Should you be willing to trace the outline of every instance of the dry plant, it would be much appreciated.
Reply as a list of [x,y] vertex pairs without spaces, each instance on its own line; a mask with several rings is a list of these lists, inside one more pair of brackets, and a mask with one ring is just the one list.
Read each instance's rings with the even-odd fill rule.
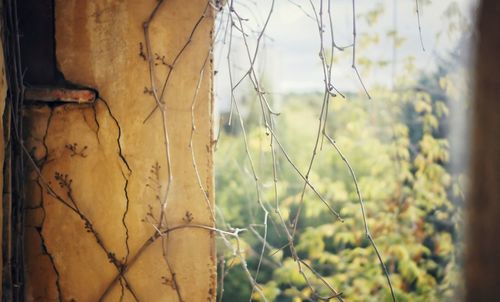
[[[250,281],[252,285],[256,283],[268,244],[266,240],[268,231],[269,214],[271,210],[276,213],[279,218],[278,224],[287,236],[288,243],[279,249],[288,248],[297,265],[298,270],[311,290],[313,300],[328,301],[335,299],[342,301],[342,293],[321,276],[306,260],[300,258],[295,247],[295,239],[303,205],[305,192],[308,188],[312,190],[328,209],[334,219],[343,220],[338,211],[333,208],[328,200],[322,196],[309,179],[316,158],[324,139],[328,141],[344,162],[351,175],[355,186],[362,215],[365,234],[376,254],[390,290],[393,301],[396,300],[389,273],[384,263],[383,258],[370,232],[360,188],[352,167],[333,138],[328,133],[326,127],[328,119],[328,106],[333,97],[345,97],[335,86],[332,81],[333,59],[336,50],[343,51],[348,48],[352,48],[352,67],[369,100],[371,98],[359,72],[356,62],[357,31],[356,24],[356,1],[352,0],[352,44],[342,47],[337,44],[334,38],[331,1],[320,0],[315,2],[308,0],[310,7],[309,11],[301,4],[291,1],[289,2],[298,7],[306,16],[315,21],[318,30],[319,42],[319,55],[322,66],[324,83],[323,98],[315,142],[307,170],[302,172],[281,143],[275,128],[275,120],[280,114],[272,109],[256,69],[256,61],[264,39],[267,26],[275,11],[275,1],[271,1],[264,23],[256,32],[253,43],[249,41],[252,36],[249,32],[256,31],[245,24],[249,21],[237,10],[237,1],[229,0],[221,11],[218,24],[223,24],[225,32],[222,43],[227,45],[227,65],[231,90],[231,102],[228,125],[232,123],[235,114],[240,127],[246,154],[250,165],[252,177],[255,182],[257,201],[264,214],[264,219],[260,224],[263,228],[262,235],[251,228],[262,243],[262,248],[254,277]],[[257,101],[261,111],[262,130],[269,136],[269,144],[271,151],[274,186],[274,207],[270,209],[265,208],[271,203],[262,201],[262,184],[256,170],[252,156],[249,150],[248,140],[241,109],[236,96],[236,90],[242,84],[243,80],[248,80],[257,94]],[[286,161],[304,181],[298,210],[292,221],[292,225],[288,226],[280,211],[280,203],[278,197],[278,177],[277,160],[279,155],[283,156]],[[232,67],[231,55],[234,42],[237,37],[242,42],[248,61],[241,78],[235,79]],[[331,292],[326,296],[321,296],[318,289],[311,280],[311,274],[320,282],[321,286]],[[259,287],[254,285],[252,291],[258,291],[265,302],[267,297],[263,297]],[[225,274],[225,262],[222,266],[221,285]],[[326,49],[331,50],[330,58],[326,54]],[[221,288],[219,298],[224,293]]]
[[[153,50],[150,37],[150,25],[155,21],[159,11],[165,8],[165,0],[159,0],[143,24],[144,41],[139,43],[139,55],[148,66],[150,86],[144,88],[145,95],[150,98],[154,106],[150,114],[144,117],[145,124],[155,112],[161,115],[164,151],[167,167],[167,182],[160,182],[159,172],[162,167],[157,163],[152,164],[148,187],[155,191],[159,211],[155,213],[151,205],[144,221],[153,226],[154,231],[135,254],[131,254],[128,245],[128,229],[125,221],[128,211],[128,180],[132,172],[122,151],[120,126],[107,102],[101,97],[96,101],[103,104],[118,128],[117,144],[119,156],[127,170],[123,172],[125,207],[122,220],[126,233],[127,256],[123,259],[118,259],[102,238],[91,221],[81,209],[73,194],[71,176],[59,171],[53,176],[60,188],[56,190],[51,182],[42,176],[44,160],[37,162],[24,145],[22,139],[22,122],[18,119],[21,115],[23,89],[19,58],[19,43],[17,35],[11,36],[6,58],[9,63],[9,86],[17,88],[11,90],[9,111],[11,112],[13,137],[11,152],[24,152],[29,163],[38,176],[38,184],[81,220],[116,269],[116,275],[101,295],[99,301],[104,301],[114,286],[120,284],[123,298],[125,289],[139,302],[133,286],[126,277],[127,272],[154,242],[161,239],[163,248],[163,260],[169,270],[169,276],[164,276],[162,282],[175,290],[179,301],[188,301],[183,295],[167,253],[169,234],[181,229],[200,229],[217,234],[232,255],[230,259],[220,258],[219,291],[219,301],[223,300],[224,280],[236,260],[242,267],[254,292],[264,301],[268,301],[258,282],[261,265],[280,265],[265,258],[277,250],[289,249],[299,271],[310,289],[313,301],[343,301],[341,284],[332,284],[313,268],[309,261],[300,257],[296,249],[297,226],[301,218],[301,211],[305,202],[304,195],[310,189],[329,211],[333,220],[343,221],[339,211],[319,191],[310,179],[317,156],[325,139],[345,163],[354,183],[362,217],[365,234],[377,256],[393,300],[396,301],[390,276],[376,243],[370,232],[360,187],[353,168],[327,129],[329,105],[333,98],[344,98],[344,94],[338,90],[332,80],[334,57],[337,51],[352,50],[352,68],[368,99],[372,99],[356,65],[357,39],[356,14],[356,1],[352,0],[352,44],[339,47],[334,38],[331,0],[289,1],[317,24],[319,58],[322,66],[323,84],[322,102],[314,144],[306,171],[301,171],[282,143],[275,127],[280,113],[273,109],[257,68],[257,63],[266,35],[266,30],[272,17],[276,14],[275,0],[271,0],[263,23],[255,29],[237,8],[246,6],[250,12],[257,2],[239,0],[208,0],[202,13],[194,24],[183,45],[171,60]],[[196,159],[194,135],[196,131],[195,109],[201,84],[207,78],[212,76],[208,67],[212,64],[213,44],[222,43],[226,55],[225,61],[229,76],[231,100],[228,127],[235,121],[239,124],[259,207],[263,214],[263,220],[243,228],[234,228],[226,224],[220,210],[214,207],[202,182]],[[197,183],[211,216],[211,225],[194,224],[192,213],[186,212],[181,225],[170,225],[165,212],[169,206],[171,186],[175,179],[172,169],[171,146],[168,124],[169,114],[165,99],[172,77],[178,65],[183,64],[183,55],[190,46],[202,22],[210,22],[215,18],[216,22],[212,44],[199,68],[198,80],[192,89],[191,112],[191,131],[189,143],[192,165]],[[260,110],[262,131],[267,134],[272,160],[273,200],[264,200],[262,183],[249,148],[243,113],[236,94],[244,81],[249,82],[255,91]],[[278,182],[279,176],[278,159],[283,159],[302,180],[299,208],[290,225],[285,221],[280,209]],[[240,241],[240,233],[250,230],[262,244],[261,250],[257,251],[258,265],[250,270]],[[242,76],[237,78],[233,70],[233,49],[236,43],[243,47],[247,61]],[[287,236],[287,244],[277,249],[269,244],[267,239],[270,222]],[[87,157],[88,148],[75,143],[66,145],[72,156]],[[16,23],[15,13],[10,12],[9,32],[15,33]],[[167,69],[164,79],[158,79],[157,70],[160,66]],[[21,176],[24,172],[23,161],[13,163]],[[416,0],[419,32],[421,37],[420,17]],[[18,179],[15,184],[22,187],[22,179]],[[49,118],[45,138],[51,124]],[[320,295],[320,291],[327,291],[329,295]],[[24,188],[20,187],[16,190],[21,193]]]

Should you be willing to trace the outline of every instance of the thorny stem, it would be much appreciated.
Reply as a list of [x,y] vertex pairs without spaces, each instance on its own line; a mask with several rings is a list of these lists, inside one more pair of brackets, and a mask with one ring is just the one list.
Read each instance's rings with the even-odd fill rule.
[[[167,74],[164,81],[162,85],[161,93],[158,97],[158,91],[152,87],[153,92],[154,96],[157,101],[155,106],[152,111],[148,114],[143,123],[147,122],[155,112],[158,108],[159,109],[163,110],[164,102],[164,97],[166,94],[166,90],[169,83],[174,70],[180,58],[187,48],[192,42],[193,37],[204,18],[205,18],[209,8],[210,8],[210,0],[208,0],[205,8],[203,13],[197,21],[194,26],[187,40],[176,55],[172,63],[168,65],[168,69]],[[165,0],[160,0],[156,6],[152,13],[146,22],[144,22],[144,34],[146,42],[146,47],[150,53],[147,54],[150,71],[150,78],[153,85],[154,69],[154,65],[153,58],[151,54],[151,45],[149,38],[149,25],[153,20],[158,10],[161,5]]]
[[[250,161],[255,180],[258,181],[255,170],[254,171],[249,149],[245,129],[240,111],[233,92],[240,83],[239,81],[236,85],[233,85],[230,58],[232,34],[232,28],[235,27],[241,32],[247,54],[250,60],[251,65],[248,72],[244,76],[243,78],[248,75],[250,80],[256,91],[260,102],[265,125],[266,133],[271,134],[271,146],[274,140],[275,140],[288,161],[294,169],[305,181],[305,185],[311,187],[312,189],[335,215],[340,218],[337,212],[332,209],[329,205],[309,182],[307,178],[303,175],[292,161],[281,144],[279,142],[272,128],[274,111],[273,113],[264,97],[264,93],[260,88],[259,81],[253,69],[254,61],[250,55],[249,46],[246,40],[247,40],[242,21],[243,19],[237,13],[233,13],[237,18],[240,28],[237,28],[232,21],[228,54],[228,65],[231,88],[231,105],[230,122],[232,115],[232,109],[235,108],[239,118],[245,145],[245,150]],[[279,211],[279,206],[276,210],[280,218],[289,240],[289,245],[300,272],[315,295],[315,291],[304,272],[301,265],[293,243],[293,237],[289,232]],[[276,174],[274,174],[275,178],[275,200],[277,195]],[[273,158],[273,170],[276,171],[275,166],[276,162],[275,158]],[[231,4],[230,12],[234,12],[234,8]],[[326,282],[321,276],[317,275],[318,278]],[[259,186],[257,186],[257,194],[259,197]],[[337,297],[341,302],[341,296]],[[262,31],[259,37],[263,35]],[[321,126],[318,130],[318,133],[321,129]],[[263,211],[267,214],[266,210]]]
[[353,36],[353,40],[352,47],[353,45],[352,58],[352,66],[359,81],[368,98],[368,99],[372,99],[363,81],[356,64],[356,50],[357,42],[356,15],[356,0],[352,0],[352,16]]
[[146,55],[149,68],[151,87],[156,105],[160,110],[162,123],[162,128],[164,139],[165,150],[167,162],[167,172],[168,176],[166,192],[162,201],[161,202],[161,211],[158,228],[161,229],[165,221],[164,216],[165,211],[168,204],[168,199],[171,186],[173,179],[171,163],[170,141],[168,129],[166,107],[158,93],[155,78],[155,67],[153,59],[151,42],[149,35],[149,27],[155,16],[158,11],[159,7],[163,4],[164,0],[160,0],[155,7],[151,15],[145,23],[143,24],[146,47]]
[[345,163],[352,177],[355,187],[361,209],[364,227],[366,236],[369,240],[376,254],[380,264],[382,268],[388,283],[393,301],[396,302],[396,298],[391,280],[390,275],[384,262],[380,252],[370,232],[369,228],[363,199],[360,190],[358,182],[353,169],[347,159],[341,151],[333,139],[328,135],[324,133],[325,137],[331,144],[335,149],[341,158]]
[[296,7],[303,12],[306,17],[314,21],[315,21],[315,18],[305,10],[303,6],[297,3],[292,0],[287,0],[288,2]]
[[[231,89],[231,108],[229,122],[230,126],[234,108],[239,116],[247,155],[253,167],[241,114],[235,96],[234,91],[247,76],[255,89],[261,106],[266,133],[270,134],[270,143],[272,158],[275,207],[275,211],[281,219],[289,241],[284,247],[289,246],[293,257],[297,262],[300,272],[313,292],[313,298],[327,301],[333,298],[337,298],[341,301],[341,297],[311,266],[297,256],[293,241],[300,214],[300,207],[293,223],[293,234],[289,233],[288,229],[280,213],[278,197],[276,159],[274,144],[276,142],[286,159],[304,180],[304,187],[301,197],[301,205],[303,201],[305,189],[308,185],[321,199],[334,215],[341,219],[337,212],[333,210],[309,182],[308,177],[318,150],[319,140],[325,138],[332,140],[326,133],[326,126],[328,118],[328,107],[330,96],[334,96],[332,90],[340,94],[331,82],[333,59],[333,52],[328,64],[324,50],[323,35],[324,31],[323,22],[323,0],[320,0],[319,14],[311,0],[310,1],[320,36],[320,57],[322,62],[325,90],[319,121],[315,145],[309,167],[305,175],[298,170],[279,141],[273,128],[273,113],[264,97],[264,93],[260,88],[258,79],[253,71],[256,56],[250,56],[249,46],[243,23],[243,19],[234,9],[233,0],[228,8],[231,21],[229,32],[228,64]],[[233,27],[241,33],[243,42],[250,60],[250,67],[240,80],[234,85],[232,78],[230,58],[232,34]],[[356,64],[356,13],[355,0],[352,3],[353,25],[353,44],[345,47],[340,47],[335,43],[333,33],[333,26],[330,1],[328,1],[328,17],[330,29],[331,48],[341,50],[353,46],[352,67],[365,92],[369,99],[371,98],[362,80]],[[369,231],[364,206],[354,172],[343,155],[336,147],[339,153],[348,166],[357,189],[364,221],[365,232],[375,251],[388,281],[392,296],[395,301],[392,284],[380,253]],[[329,297],[322,297],[316,294],[307,276],[303,271],[302,266],[306,267],[328,287],[333,294]],[[253,169],[254,179],[258,181],[255,171]],[[238,24],[234,23],[233,14]],[[264,34],[262,30],[258,39]],[[257,186],[257,194],[259,195],[259,186]],[[254,54],[258,52],[257,48]]]
[[[164,90],[162,91],[162,95],[159,97],[155,77],[155,67],[153,59],[151,42],[149,34],[149,27],[163,3],[166,1],[160,0],[157,4],[148,18],[143,24],[145,44],[146,44],[146,54],[149,70],[151,88],[156,105],[160,110],[161,116],[167,165],[167,171],[168,177],[166,191],[163,199],[161,203],[160,215],[157,228],[161,230],[165,226],[167,225],[165,214],[168,203],[168,199],[171,186],[173,181],[172,166],[170,147],[170,142],[165,104],[162,99]],[[180,288],[176,281],[175,274],[169,261],[164,248],[164,260],[171,274],[175,289],[180,302],[183,302],[180,292]],[[163,88],[165,88],[173,68],[170,68]],[[177,55],[177,59],[183,51]]]
[[[248,75],[256,90],[260,100],[262,112],[264,113],[264,105],[270,115],[278,115],[271,110],[268,100],[263,96],[254,67],[262,38],[269,23],[274,9],[275,1],[272,0],[271,6],[262,29],[258,34],[255,50],[253,56],[251,55],[242,21],[243,20],[236,11],[233,6],[235,1],[231,1],[230,14],[231,21],[234,25],[233,16],[233,12],[236,17],[241,28],[242,35],[246,48],[246,52],[249,60],[250,66],[247,72],[239,82],[240,82]],[[259,183],[255,168],[249,151],[247,138],[239,108],[235,102],[236,109],[240,118],[240,125],[243,130],[247,156],[249,160],[256,184],[257,194],[257,200],[264,213],[264,238],[265,238],[260,255],[254,279],[256,283],[259,274],[266,247],[268,227],[267,221],[269,213],[263,204],[260,196]],[[239,83],[233,86],[232,76],[230,73],[231,92],[234,96],[234,91]],[[267,124],[267,118],[266,113],[262,115]],[[257,287],[253,286],[251,296],[256,288]],[[228,53],[228,65],[230,65],[230,58]],[[262,299],[266,299],[261,292]]]
[[[316,22],[317,22],[320,39],[320,56],[322,64],[325,88],[324,90],[323,99],[319,120],[318,127],[316,134],[315,144],[312,153],[311,157],[305,177],[306,181],[309,179],[309,175],[312,169],[318,150],[319,141],[321,136],[321,130],[324,123],[326,126],[326,119],[327,105],[331,92],[330,87],[334,87],[326,80],[328,79],[327,72],[327,68],[325,63],[324,54],[323,34],[323,30],[322,19],[319,18],[314,5],[312,1],[310,0],[310,3],[313,10]],[[297,212],[293,221],[292,239],[295,235],[298,223],[304,203],[304,199],[305,193],[307,187],[307,183],[304,183],[300,198],[299,205]],[[322,2],[321,0],[320,16],[322,16]]]
[[[170,233],[174,231],[185,229],[203,229],[208,231],[215,232],[222,236],[229,236],[234,238],[239,241],[238,234],[245,229],[236,229],[231,232],[226,231],[215,228],[215,227],[198,224],[189,223],[170,227],[162,231],[156,229],[152,234],[143,244],[138,250],[135,255],[131,257],[127,265],[123,267],[123,274],[125,274],[136,262],[144,253],[157,239],[162,238]],[[120,277],[118,274],[109,284],[106,288],[99,301],[103,301],[104,299],[116,283],[119,281]],[[241,254],[241,250],[239,248],[235,251],[241,259],[239,260],[244,260],[244,258]],[[246,268],[246,262],[244,262],[245,266]],[[247,274],[251,274],[248,271]]]
[[420,16],[419,1],[420,0],[415,0],[416,10],[417,19],[418,27],[419,37],[422,49],[422,51],[424,51],[425,53],[425,49],[422,36],[421,20]]
[[318,197],[326,206],[333,215],[337,217],[337,219],[341,221],[342,222],[343,220],[339,213],[330,206],[328,202],[317,190],[310,182],[308,178],[300,172],[298,168],[293,162],[289,155],[286,151],[283,145],[281,144],[273,130],[268,129],[278,145],[279,148],[285,157],[292,167],[305,182],[309,187]]
[[[268,212],[262,203],[260,192],[260,184],[249,148],[247,136],[242,116],[234,95],[233,83],[233,79],[231,69],[231,64],[230,53],[232,42],[232,26],[231,31],[229,39],[229,49],[227,59],[229,72],[229,76],[231,88],[231,102],[235,109],[238,115],[239,119],[240,126],[242,130],[242,134],[245,145],[245,150],[247,158],[249,161],[255,183],[257,196],[257,201],[260,206],[264,212],[267,220]],[[255,280],[250,273],[250,281],[253,285],[252,290],[257,290],[263,299],[266,301],[268,300],[258,286]],[[233,3],[231,0],[230,17],[233,10]],[[234,24],[233,20],[231,24]],[[262,261],[259,259],[259,263]]]
[[197,183],[202,194],[205,202],[209,210],[210,210],[212,222],[215,224],[216,220],[216,215],[212,207],[207,190],[203,186],[196,159],[194,144],[194,136],[196,129],[195,112],[196,102],[202,81],[204,77],[206,64],[211,55],[211,48],[207,54],[203,62],[202,67],[200,70],[191,106],[191,131],[189,145],[191,152],[192,165],[196,176]]
[[[146,43],[147,59],[149,66],[150,77],[153,95],[157,106],[161,111],[163,123],[164,137],[167,156],[168,172],[169,178],[167,186],[167,190],[161,211],[160,222],[156,230],[161,232],[162,228],[168,228],[167,223],[163,224],[166,207],[168,198],[169,188],[173,178],[172,176],[169,146],[169,140],[167,124],[165,103],[163,101],[164,94],[171,75],[173,68],[170,68],[163,86],[161,95],[158,97],[154,75],[154,62],[153,64],[151,45],[149,35],[149,25],[153,20],[159,8],[163,1],[160,1],[157,5],[148,19],[144,24],[144,34]],[[240,251],[239,240],[237,237],[237,249],[233,248],[240,259],[242,266],[254,288],[259,292],[266,302],[268,302],[262,291],[253,278],[249,270],[248,270],[246,262]],[[189,37],[188,41],[177,55],[172,65],[173,67],[177,61],[190,43],[197,27],[205,17],[209,7],[211,7],[208,0],[203,14],[198,20],[193,29]],[[172,271],[172,267],[168,261],[164,247],[164,257],[172,275],[172,279],[175,281],[175,272]],[[225,243],[230,246],[229,241],[223,236],[228,234],[224,232],[219,232]],[[199,87],[197,87],[193,100],[192,111],[194,110],[194,105]],[[176,289],[180,301],[183,302],[180,292],[178,285],[177,284]],[[206,192],[200,184],[200,188],[206,197]],[[194,120],[192,122],[192,132],[195,129]],[[142,247],[147,247],[149,240]],[[196,170],[196,163],[194,160],[193,164]],[[197,86],[199,86],[201,82],[199,79]],[[190,143],[190,145],[193,152],[194,149]],[[113,286],[110,284],[109,288]]]
[[123,270],[124,264],[120,262],[106,246],[100,235],[94,227],[90,219],[79,210],[76,206],[76,202],[68,190],[66,191],[67,197],[71,200],[68,202],[65,198],[58,194],[44,178],[34,159],[23,144],[22,147],[33,169],[38,176],[39,181],[47,191],[47,193],[69,209],[81,219],[87,229],[92,235],[98,245],[118,271],[119,279],[123,280],[125,285],[136,301],[139,301],[135,292],[127,279],[123,274]]

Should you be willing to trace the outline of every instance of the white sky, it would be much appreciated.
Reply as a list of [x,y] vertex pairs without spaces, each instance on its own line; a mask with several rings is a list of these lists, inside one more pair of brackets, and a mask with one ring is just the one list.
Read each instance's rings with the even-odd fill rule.
[[[358,42],[363,34],[372,35],[379,33],[381,42],[364,53],[358,49],[358,58],[365,56],[371,59],[386,59],[392,62],[393,54],[393,40],[386,37],[386,33],[396,27],[399,35],[405,39],[405,43],[397,50],[396,68],[401,67],[400,60],[411,55],[421,70],[432,70],[438,57],[447,53],[456,45],[460,34],[460,30],[451,35],[447,34],[448,19],[443,15],[454,1],[463,13],[470,14],[476,0],[434,0],[424,5],[427,0],[419,0],[421,13],[422,36],[426,51],[421,50],[414,0],[356,0],[357,15],[361,15],[380,5],[384,5],[384,12],[375,26],[369,27],[358,16],[357,20]],[[266,32],[268,37],[260,53],[259,71],[265,74],[265,88],[272,93],[279,95],[292,92],[301,92],[322,91],[323,79],[321,63],[319,57],[319,38],[317,26],[304,12],[293,3],[301,5],[304,10],[313,15],[309,0],[275,0],[275,9]],[[335,38],[338,45],[347,45],[352,43],[352,0],[331,0]],[[216,81],[216,97],[219,110],[227,109],[230,95],[230,88],[227,70],[227,49],[220,43],[215,51]],[[261,28],[271,4],[271,0],[239,0],[234,3],[242,3],[236,7],[241,16],[250,20],[244,23],[249,28]],[[358,91],[361,87],[351,67],[350,57],[345,56],[334,67],[334,84],[342,91]],[[236,81],[249,65],[241,38],[234,38],[232,49],[233,72]],[[371,75],[360,69],[367,88],[376,84],[391,84],[393,69],[389,66]],[[237,92],[240,97],[250,85],[248,84]],[[319,0],[312,0],[318,6]],[[255,40],[255,34],[248,39]],[[241,35],[235,30],[234,35]],[[224,35],[221,31],[220,38]],[[345,51],[351,53],[350,49]]]

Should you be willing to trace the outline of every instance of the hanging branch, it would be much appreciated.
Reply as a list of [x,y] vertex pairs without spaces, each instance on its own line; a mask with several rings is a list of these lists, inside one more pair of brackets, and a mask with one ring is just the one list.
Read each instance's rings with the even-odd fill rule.
[[346,165],[351,175],[353,182],[355,186],[357,195],[361,210],[364,227],[366,236],[370,242],[376,254],[385,276],[391,293],[392,300],[395,302],[397,301],[391,280],[390,275],[384,262],[380,252],[370,232],[368,224],[366,212],[363,199],[360,190],[358,182],[354,172],[349,162],[339,148],[335,142],[328,134],[324,133],[326,138],[335,149],[339,155]]
[[352,54],[352,63],[351,67],[353,68],[364,91],[368,98],[369,99],[371,100],[371,97],[362,79],[356,64],[356,53],[357,39],[356,18],[356,0],[352,0],[352,17],[353,23],[352,21],[353,31],[353,41],[352,45],[353,49]]
[[425,52],[425,49],[422,36],[422,32],[420,16],[419,1],[417,0],[415,0],[416,10],[417,19],[418,27],[419,37],[422,50],[423,51]]
[[[242,20],[244,20],[236,11],[234,14],[239,26],[235,26],[233,20],[230,32],[235,27],[241,34],[250,64],[249,68],[240,81],[234,84],[232,80],[232,76],[230,60],[230,46],[228,52],[228,64],[231,89],[231,105],[230,121],[232,118],[232,109],[234,108],[239,117],[242,133],[244,140],[247,157],[252,163],[248,145],[248,141],[246,137],[246,133],[241,114],[235,96],[234,91],[241,83],[244,78],[248,76],[257,94],[261,107],[266,133],[270,133],[272,146],[275,140],[283,153],[284,153],[287,160],[298,174],[305,180],[307,186],[311,187],[313,190],[328,207],[333,214],[340,218],[337,212],[330,207],[329,205],[314,188],[303,174],[299,170],[290,158],[283,147],[279,142],[272,128],[273,118],[276,114],[270,108],[269,104],[265,98],[264,93],[260,87],[259,81],[255,73],[254,68],[255,60],[258,49],[258,44],[253,58],[250,54],[250,50]],[[278,206],[276,211],[279,215],[284,229],[286,231],[289,242],[288,246],[291,248],[292,254],[297,263],[299,271],[313,293],[313,295],[317,295],[315,290],[304,271],[300,262],[293,243],[293,236],[289,233],[285,223],[280,214]],[[316,277],[323,281],[323,283],[328,283],[325,279],[318,274]],[[342,302],[340,295],[336,292],[331,297],[336,297]],[[276,161],[274,157],[273,162],[273,169],[276,173]],[[275,199],[277,195],[276,179],[275,181]],[[255,173],[254,174],[255,181],[259,181]],[[230,12],[234,12],[234,8],[230,7]],[[263,32],[258,36],[263,37]],[[269,16],[266,23],[269,22]],[[232,36],[230,33],[230,41]],[[257,192],[258,196],[261,193]]]

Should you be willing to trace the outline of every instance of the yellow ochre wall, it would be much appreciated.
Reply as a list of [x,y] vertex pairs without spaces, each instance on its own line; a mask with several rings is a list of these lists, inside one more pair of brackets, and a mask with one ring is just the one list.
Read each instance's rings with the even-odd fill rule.
[[[197,22],[201,20],[185,49],[176,62],[165,92],[167,130],[169,134],[172,180],[165,212],[168,228],[182,226],[162,236],[157,236],[155,220],[161,215],[160,203],[165,196],[169,177],[162,117],[159,109],[144,123],[145,119],[157,104],[150,92],[151,87],[143,25],[159,2],[155,0],[55,0],[56,48],[58,67],[68,82],[96,89],[99,97],[93,105],[64,104],[50,107],[42,104],[25,106],[25,142],[39,168],[31,170],[27,179],[27,201],[25,237],[26,263],[26,301],[33,301],[161,301],[215,301],[216,282],[215,234],[206,228],[192,227],[196,225],[213,226],[211,209],[214,196],[212,161],[212,116],[213,110],[211,49],[214,12],[205,0],[164,0],[150,26],[150,38],[155,70],[154,77],[160,88],[175,57],[187,42]],[[190,144],[193,124],[194,130],[191,151]],[[123,270],[123,278],[116,279]]]

